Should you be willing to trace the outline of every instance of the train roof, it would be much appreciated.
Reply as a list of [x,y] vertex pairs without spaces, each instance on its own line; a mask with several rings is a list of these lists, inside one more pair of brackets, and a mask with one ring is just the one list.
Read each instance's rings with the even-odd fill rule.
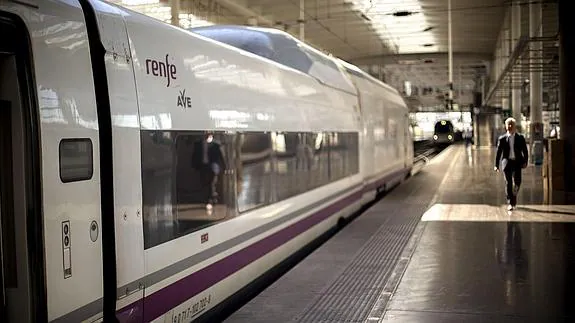
[[325,84],[338,89],[355,94],[356,91],[352,83],[339,67],[335,58],[329,56],[297,39],[288,33],[274,28],[257,27],[233,25],[215,25],[209,26],[190,28],[188,30],[203,36],[241,49],[274,61],[312,76]]
[[358,67],[348,62],[338,58],[338,63],[342,65],[342,67],[346,69],[347,72],[355,76],[366,80],[372,83],[377,86],[382,87],[392,92],[397,95],[399,95],[399,91],[393,87],[385,83],[362,70]]
[[[335,96],[323,86],[321,82],[307,74],[279,63],[230,45],[110,3],[94,0],[94,9],[98,15],[101,41],[107,52],[128,55],[133,67],[133,73],[136,83],[141,128],[149,130],[183,130],[187,129],[208,130],[274,131],[280,129],[287,131],[305,131],[309,132],[341,130],[356,131],[359,122],[353,117],[356,113],[353,95]],[[123,66],[111,68],[107,73],[123,73],[129,70]],[[162,39],[162,47],[150,43],[149,39]],[[126,48],[129,37],[130,51],[125,53],[117,48]],[[122,103],[116,106],[121,116],[125,108]],[[165,66],[164,73],[154,73],[154,63],[159,71]],[[110,87],[110,90],[119,91],[117,87]]]

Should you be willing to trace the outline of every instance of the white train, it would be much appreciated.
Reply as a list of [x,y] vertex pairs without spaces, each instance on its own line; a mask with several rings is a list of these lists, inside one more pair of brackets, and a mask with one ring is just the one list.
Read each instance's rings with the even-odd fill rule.
[[262,57],[98,0],[20,0],[0,2],[0,231],[1,267],[0,321],[5,322],[112,322],[180,322],[209,317],[221,304],[246,286],[374,198],[376,191],[399,182],[409,174],[414,159],[407,109],[399,93],[352,66],[314,51],[325,65],[306,73]]

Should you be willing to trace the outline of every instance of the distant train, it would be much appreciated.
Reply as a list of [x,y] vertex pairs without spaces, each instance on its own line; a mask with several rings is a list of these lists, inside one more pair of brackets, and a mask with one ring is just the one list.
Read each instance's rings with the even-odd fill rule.
[[452,122],[448,120],[441,120],[435,123],[434,129],[433,142],[438,145],[447,145],[452,144],[456,140],[455,136],[456,136]]
[[198,318],[209,318],[254,281],[371,201],[381,192],[408,178],[413,164],[413,147],[406,103],[397,91],[354,66],[324,54],[279,31],[245,28],[243,32],[260,35],[278,56],[264,57],[99,0],[25,0],[0,2],[1,61],[0,68],[0,322],[188,322]]

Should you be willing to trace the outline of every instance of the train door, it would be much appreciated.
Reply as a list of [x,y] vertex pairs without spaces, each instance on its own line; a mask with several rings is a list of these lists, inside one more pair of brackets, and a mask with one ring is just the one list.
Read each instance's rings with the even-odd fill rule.
[[46,320],[42,234],[39,187],[40,177],[37,142],[39,138],[34,133],[36,119],[32,117],[32,109],[26,97],[25,85],[21,82],[26,71],[22,65],[23,57],[17,50],[17,44],[21,43],[14,27],[11,23],[0,16],[0,34],[2,38],[0,45],[0,322],[34,322]]
[[[101,187],[107,188],[101,174],[100,162],[102,155],[98,112],[89,49],[85,46],[75,45],[88,43],[84,16],[79,6],[71,2],[55,1],[38,7],[0,3],[0,99],[3,103],[0,110],[0,183],[1,226],[2,292],[2,322],[43,322],[56,320],[79,322],[100,317],[103,309],[103,236],[113,235],[114,229],[102,224],[102,214],[113,221],[113,212],[102,212],[102,197],[112,196]],[[44,34],[46,26],[62,26]],[[34,18],[50,16],[49,22]],[[47,45],[56,40],[62,41],[56,45]],[[5,11],[17,12],[20,18]]]

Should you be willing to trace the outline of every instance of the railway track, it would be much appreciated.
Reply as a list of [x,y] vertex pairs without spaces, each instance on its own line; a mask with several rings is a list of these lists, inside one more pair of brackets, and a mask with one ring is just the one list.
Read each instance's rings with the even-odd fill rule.
[[414,164],[422,163],[426,163],[432,158],[438,154],[444,149],[449,146],[435,146],[431,140],[424,140],[422,141],[418,141],[414,142]]

